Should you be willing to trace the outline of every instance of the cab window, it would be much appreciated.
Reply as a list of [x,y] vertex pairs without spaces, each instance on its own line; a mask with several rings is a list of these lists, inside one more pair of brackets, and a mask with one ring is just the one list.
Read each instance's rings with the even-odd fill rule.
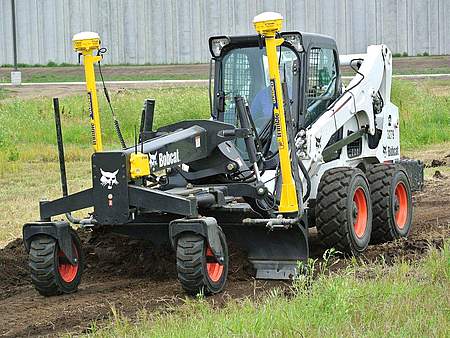
[[[249,105],[252,116],[258,131],[260,131],[271,121],[273,114],[273,109],[272,96],[269,78],[268,62],[266,54],[265,48],[261,49],[258,47],[250,47],[246,48],[237,48],[229,52],[223,59],[223,89],[225,96],[225,103],[224,122],[239,126],[238,119],[234,103],[234,97],[238,95],[245,97]],[[282,81],[286,81],[288,89],[288,95],[291,100],[295,100],[292,94],[294,65],[298,62],[296,54],[291,50],[283,46],[278,54],[278,58],[280,63],[280,70]]]
[[305,125],[308,126],[318,118],[322,114],[326,111],[328,106],[333,102],[336,96],[337,64],[335,54],[333,49],[319,48],[312,48],[309,53],[309,59],[306,98],[307,110],[305,116]]
[[[270,142],[268,150],[274,154],[277,150],[276,134],[270,128],[274,126],[271,123],[273,116],[273,107],[272,94],[269,77],[268,61],[265,48],[253,47],[233,49],[224,56],[222,64],[222,86],[225,97],[225,110],[223,116],[223,121],[239,127],[239,121],[234,100],[235,96],[243,96],[246,100],[249,106],[253,121],[263,146]],[[297,72],[299,60],[295,52],[289,48],[282,46],[278,51],[278,56],[281,79],[282,82],[286,81],[289,100],[290,105],[297,100],[296,94],[293,89],[294,75],[294,68]],[[236,139],[235,143],[244,158],[247,159],[246,149],[245,144],[243,139]]]

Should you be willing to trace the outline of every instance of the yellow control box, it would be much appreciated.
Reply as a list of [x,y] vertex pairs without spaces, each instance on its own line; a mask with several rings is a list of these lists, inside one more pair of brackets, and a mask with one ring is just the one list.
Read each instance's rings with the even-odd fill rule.
[[147,154],[144,154],[139,152],[137,153],[132,153],[130,157],[130,174],[132,179],[143,177],[150,175],[150,167],[149,158]]

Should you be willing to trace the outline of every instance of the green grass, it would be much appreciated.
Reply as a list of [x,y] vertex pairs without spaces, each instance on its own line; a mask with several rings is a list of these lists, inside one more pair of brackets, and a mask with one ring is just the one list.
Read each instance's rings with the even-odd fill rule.
[[[62,67],[73,67],[74,65],[75,64],[65,63],[59,63],[59,64],[53,61],[50,61],[46,64],[33,64],[19,63],[17,64],[17,68],[43,68]],[[15,66],[12,64],[2,64],[1,66],[0,64],[0,68],[12,68]]]
[[352,267],[334,274],[322,273],[310,283],[304,283],[309,277],[303,278],[294,285],[292,298],[287,297],[281,292],[272,291],[268,296],[256,301],[248,299],[228,302],[223,308],[217,309],[205,300],[190,300],[180,307],[171,309],[165,313],[155,313],[141,312],[136,321],[132,321],[113,310],[114,316],[109,324],[100,328],[94,324],[90,336],[95,337],[275,337],[297,336],[302,337],[351,337],[373,336],[378,337],[447,337],[450,319],[450,242],[447,243],[442,251],[433,249],[424,261],[408,263],[401,261],[390,267],[381,263],[373,265]]
[[[180,63],[164,64],[157,64],[153,63],[137,64],[126,63],[112,64],[105,64],[104,67],[119,67],[128,66],[137,67],[141,67],[156,66],[154,67],[163,66],[186,66],[203,64],[199,62],[193,62],[195,63],[184,64]],[[19,68],[46,68],[69,67],[73,67],[78,64],[72,63],[67,63],[65,62],[61,63],[57,63],[53,61],[50,61],[46,64],[34,64],[18,63],[17,66]],[[1,64],[0,68],[12,68],[15,66],[12,64]]]
[[6,89],[0,88],[0,100],[2,100],[8,97],[9,95],[9,91]]
[[[56,158],[52,147],[55,143],[55,131],[52,104],[52,100],[48,98],[30,99],[25,100],[13,98],[0,103],[0,150],[11,160],[41,160],[48,161]],[[112,95],[113,104],[117,115],[121,123],[123,134],[128,145],[132,144],[134,137],[134,126],[139,130],[140,117],[144,98],[156,98],[156,112],[154,122],[156,127],[173,123],[179,120],[209,118],[209,106],[206,87],[194,87],[189,89],[183,88],[174,88],[139,90],[122,90]],[[91,144],[87,101],[85,95],[63,97],[60,101],[64,140],[66,145],[80,148],[89,149]],[[109,150],[118,144],[112,123],[111,115],[104,99],[100,98],[100,108],[102,112],[102,127],[104,142]],[[80,160],[76,156],[73,160]]]
[[[110,81],[128,81],[169,80],[186,80],[207,79],[206,74],[205,76],[194,74],[160,74],[156,75],[152,74],[145,74],[123,75],[112,74],[105,77],[105,80]],[[28,77],[24,82],[36,83],[47,82],[84,82],[84,75],[82,74],[72,75],[68,76],[64,74],[50,74],[34,74]]]
[[[427,85],[427,81],[423,82],[420,86],[412,82],[398,80],[394,82],[391,98],[392,102],[399,107],[400,117],[401,146],[407,149],[415,148],[432,144],[450,142],[450,85],[448,85],[449,90],[446,95],[434,95],[426,90]],[[430,85],[435,84],[431,80]]]
[[[11,98],[0,102],[0,157],[10,161],[21,160],[42,160],[47,161],[56,159],[53,149],[55,142],[55,133],[51,98],[24,99]],[[411,149],[432,144],[450,142],[450,94],[438,96],[428,92],[422,87],[406,81],[396,80],[393,85],[392,100],[400,109],[401,125],[401,144],[404,149]],[[195,87],[193,88],[173,88],[138,90],[122,90],[112,95],[113,105],[121,123],[124,136],[129,145],[133,142],[134,127],[139,125],[140,113],[144,99],[150,97],[156,99],[155,127],[186,119],[209,118],[209,107],[206,87]],[[87,101],[84,95],[63,97],[60,101],[65,144],[69,146],[69,159],[80,160],[81,149],[90,150],[90,134]],[[100,108],[102,112],[102,123],[104,143],[109,150],[118,144],[112,125],[110,113],[104,99],[100,95]]]
[[[16,238],[21,237],[22,227],[25,222],[38,219],[39,211],[39,202],[42,198],[53,199],[57,198],[61,196],[59,169],[59,165],[56,160],[56,151],[55,147],[48,147],[36,149],[48,154],[46,156],[51,157],[51,161],[19,161],[9,162],[0,160],[0,248]],[[69,148],[68,150],[71,154],[71,160],[66,162],[68,179],[69,193],[73,193],[91,187],[91,165],[88,160],[89,156],[89,152]],[[78,217],[83,217],[87,214],[86,210],[77,212]],[[77,156],[81,160],[74,160]]]
[[[197,74],[147,74],[142,74],[124,75],[116,74],[112,74],[104,77],[106,81],[126,81],[171,80],[188,80],[207,79],[207,75]],[[83,72],[76,74],[70,74],[45,72],[37,74],[22,74],[24,83],[34,83],[57,82],[84,82],[85,80]],[[9,74],[4,76],[0,76],[0,82],[6,83],[10,82]]]

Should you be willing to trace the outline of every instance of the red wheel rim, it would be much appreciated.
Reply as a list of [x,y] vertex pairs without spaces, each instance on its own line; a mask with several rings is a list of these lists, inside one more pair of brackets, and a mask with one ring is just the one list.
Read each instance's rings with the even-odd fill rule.
[[394,208],[395,216],[395,221],[398,228],[402,230],[405,226],[407,222],[408,210],[408,197],[406,188],[403,182],[399,182],[395,189],[395,204]]
[[[58,253],[58,268],[59,274],[62,280],[67,283],[71,283],[75,278],[77,274],[78,270],[78,262],[74,265],[70,264],[67,258],[62,251],[63,250],[59,250]],[[75,246],[73,246],[74,253],[76,258],[78,259],[78,254],[77,250]]]
[[367,208],[367,202],[363,188],[359,188],[355,191],[353,199],[354,205],[353,215],[355,219],[353,224],[355,233],[358,238],[362,238],[366,230],[367,224],[367,217],[368,213]]
[[223,273],[224,266],[215,261],[215,258],[213,253],[211,249],[208,247],[206,251],[207,271],[209,279],[213,282],[215,282],[219,281]]

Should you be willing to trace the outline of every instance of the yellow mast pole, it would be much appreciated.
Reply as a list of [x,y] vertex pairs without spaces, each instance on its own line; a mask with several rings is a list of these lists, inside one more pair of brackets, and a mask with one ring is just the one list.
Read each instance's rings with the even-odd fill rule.
[[284,38],[278,38],[277,34],[282,28],[283,17],[279,13],[265,12],[255,17],[253,23],[256,30],[265,40],[266,50],[269,68],[269,75],[272,92],[273,110],[279,154],[282,181],[281,194],[281,198],[278,212],[287,213],[299,212],[297,193],[292,173],[285,116],[283,99],[279,68],[277,52],[277,47],[284,42]]
[[76,51],[83,56],[83,60],[85,71],[85,78],[89,104],[91,129],[92,135],[92,143],[94,152],[101,152],[103,149],[101,128],[100,121],[100,117],[95,77],[94,64],[102,60],[101,56],[94,55],[94,51],[100,49],[100,39],[98,34],[93,32],[84,32],[76,34],[73,38],[73,46]]

